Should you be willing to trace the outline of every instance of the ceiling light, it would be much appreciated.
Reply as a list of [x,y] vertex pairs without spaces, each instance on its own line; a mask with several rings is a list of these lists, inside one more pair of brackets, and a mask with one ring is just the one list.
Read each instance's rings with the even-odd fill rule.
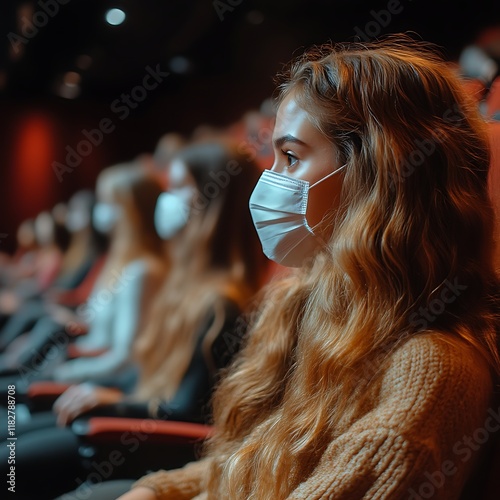
[[111,25],[115,26],[119,25],[123,23],[126,17],[126,15],[124,11],[120,9],[116,8],[115,8],[108,10],[105,15],[106,22]]

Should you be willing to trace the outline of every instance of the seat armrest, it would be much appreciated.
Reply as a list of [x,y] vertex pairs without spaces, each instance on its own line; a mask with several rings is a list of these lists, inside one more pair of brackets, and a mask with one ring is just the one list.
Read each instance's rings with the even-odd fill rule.
[[29,385],[26,394],[30,400],[34,401],[37,400],[45,400],[49,399],[54,400],[58,397],[69,388],[72,384],[65,383],[61,383],[49,381],[42,381],[38,382],[34,382]]
[[26,403],[32,412],[50,411],[54,403],[60,395],[68,389],[72,384],[60,383],[49,381],[38,381],[30,384],[23,394],[22,398]]
[[103,349],[85,350],[81,349],[74,344],[69,344],[67,348],[67,355],[69,359],[74,359],[84,357],[94,357],[99,356],[105,353],[108,349]]
[[118,418],[112,417],[94,417],[87,419],[78,419],[73,422],[72,429],[75,434],[83,439],[89,444],[95,444],[119,442],[126,433],[142,435],[156,444],[192,444],[206,439],[213,431],[213,427],[207,425],[187,422],[167,421],[148,419]]

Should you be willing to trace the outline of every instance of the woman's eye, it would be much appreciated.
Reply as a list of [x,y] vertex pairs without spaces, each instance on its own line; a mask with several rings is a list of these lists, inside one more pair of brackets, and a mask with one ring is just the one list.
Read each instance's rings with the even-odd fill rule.
[[298,158],[289,152],[284,152],[284,156],[285,155],[287,159],[287,163],[286,168],[288,169],[293,168],[298,161]]

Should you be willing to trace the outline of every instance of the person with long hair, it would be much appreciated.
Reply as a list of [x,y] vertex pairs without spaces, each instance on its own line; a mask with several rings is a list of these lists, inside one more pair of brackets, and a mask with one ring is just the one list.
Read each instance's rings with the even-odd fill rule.
[[186,421],[206,422],[209,417],[208,403],[217,371],[224,366],[238,346],[227,342],[230,337],[236,342],[234,334],[235,325],[263,282],[266,265],[246,204],[252,188],[260,175],[256,164],[238,153],[230,141],[213,141],[187,146],[176,155],[167,170],[169,190],[161,195],[157,204],[155,216],[157,232],[170,242],[171,270],[155,299],[145,326],[135,341],[133,351],[140,378],[130,395],[105,387],[73,386],[60,397],[54,406],[60,425],[66,425],[81,415],[93,410],[105,415],[161,418]]
[[[220,369],[224,368],[238,347],[239,331],[245,328],[240,316],[262,284],[266,266],[247,206],[247,200],[260,173],[256,164],[237,153],[236,146],[217,141],[189,146],[179,152],[167,170],[169,190],[158,197],[155,213],[150,215],[158,234],[168,242],[170,270],[154,299],[132,348],[139,375],[139,383],[122,391],[116,389],[109,377],[101,386],[98,381],[70,386],[55,402],[51,416],[42,413],[34,417],[34,425],[18,438],[16,462],[19,471],[30,477],[30,481],[19,485],[16,494],[30,498],[51,499],[85,481],[86,474],[79,452],[81,441],[68,425],[77,417],[100,416],[153,418],[167,420],[206,422],[210,419],[209,399]],[[148,449],[146,444],[134,451],[133,460],[139,470],[132,477],[137,478],[148,470]],[[173,449],[169,460],[176,466],[183,465],[189,460]],[[127,455],[125,442],[116,445]],[[119,477],[123,473],[118,466],[112,475]],[[50,457],[45,456],[47,447],[51,449]]]
[[[53,316],[42,318],[31,331],[18,365],[13,366],[10,374],[1,380],[3,386],[14,383],[22,387],[35,380],[54,379],[61,382],[84,382],[126,372],[132,369],[130,358],[133,339],[141,327],[148,310],[148,305],[163,280],[168,265],[163,242],[156,233],[153,220],[156,200],[163,190],[160,181],[137,164],[121,164],[104,169],[96,181],[97,200],[92,213],[94,226],[102,233],[108,233],[110,241],[105,261],[100,268],[90,296],[73,311],[69,309],[55,311]],[[87,325],[88,332],[72,341],[72,356],[68,356],[68,332]],[[60,351],[55,355],[53,347]]]
[[[110,245],[104,262],[100,262],[97,275],[92,278],[94,286],[86,301],[74,309],[47,307],[49,314],[40,316],[40,309],[33,308],[31,319],[37,319],[33,329],[21,337],[21,346],[10,345],[13,349],[6,354],[12,355],[4,377],[0,380],[2,387],[15,383],[21,390],[35,380],[57,380],[61,382],[87,381],[133,370],[130,360],[131,348],[136,332],[140,329],[152,298],[163,280],[167,265],[164,244],[156,233],[153,220],[156,201],[162,191],[161,182],[138,165],[123,164],[107,168],[100,173],[97,182],[97,205],[92,201],[83,214],[70,210],[69,216],[94,217],[94,223],[110,235]],[[69,337],[77,324],[82,329],[84,323],[88,329],[87,334],[75,339]],[[97,250],[87,247],[89,255]],[[32,422],[28,422],[27,428],[31,428]]]
[[34,299],[38,299],[52,286],[56,284],[64,262],[64,257],[69,245],[69,233],[62,220],[61,214],[65,209],[65,205],[59,205],[48,211],[40,212],[34,220],[34,232],[36,240],[36,249],[30,275],[25,276],[5,289],[0,291],[0,313],[6,320],[19,311],[27,301]]
[[[204,458],[179,470],[155,472],[141,479],[121,500],[198,499],[311,499],[410,498],[433,489],[433,498],[457,498],[473,466],[475,445],[464,460],[463,442],[487,422],[493,375],[497,373],[498,279],[491,266],[493,213],[487,193],[489,154],[484,126],[473,102],[467,97],[453,72],[428,45],[401,37],[373,43],[336,45],[311,50],[293,64],[282,86],[274,136],[275,161],[271,171],[264,171],[250,199],[250,208],[266,254],[276,261],[299,268],[285,280],[270,287],[245,346],[218,387],[213,401],[215,429]],[[437,473],[442,481],[429,483]]]
[[[97,275],[102,264],[107,242],[107,237],[96,231],[92,224],[92,211],[95,204],[95,194],[91,191],[83,190],[77,192],[69,199],[65,216],[65,226],[71,236],[69,246],[63,257],[58,275],[49,288],[40,294],[23,303],[19,310],[12,315],[0,331],[0,349],[8,354],[9,350],[16,352],[20,345],[29,350],[31,349],[30,343],[19,337],[40,327],[47,317],[53,318],[55,322],[59,316],[63,325],[67,304],[75,307],[86,300],[77,301],[82,295],[82,290],[90,288],[88,282],[92,280],[92,275]],[[36,356],[36,349],[33,355],[29,354],[24,361],[18,363],[28,365],[30,357]],[[0,370],[3,364],[0,360]],[[12,364],[17,360],[12,359]]]
[[116,373],[129,365],[133,340],[142,327],[150,303],[164,278],[168,264],[163,242],[156,233],[153,220],[156,201],[163,189],[158,179],[146,171],[138,164],[121,164],[105,169],[98,177],[96,190],[97,202],[93,212],[93,223],[97,230],[110,235],[109,249],[105,263],[88,300],[77,308],[74,320],[78,323],[88,323],[89,332],[75,341],[74,345],[81,356],[67,361],[54,369],[53,376],[55,380],[63,382],[76,382],[94,380]]

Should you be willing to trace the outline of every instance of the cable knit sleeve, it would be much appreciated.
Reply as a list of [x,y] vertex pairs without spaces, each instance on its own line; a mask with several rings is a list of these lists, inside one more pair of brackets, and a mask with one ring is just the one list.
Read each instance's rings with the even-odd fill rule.
[[[388,499],[454,499],[458,497],[474,461],[475,452],[487,437],[488,419],[494,418],[492,410],[487,411],[492,389],[491,377],[485,361],[469,347],[454,339],[445,340],[439,337],[426,334],[409,341],[395,353],[383,377],[380,395],[372,410],[356,422],[329,445],[312,474],[293,491],[288,500],[319,500]],[[496,426],[500,420],[497,415]]]
[[142,486],[147,487],[155,491],[158,500],[190,500],[196,497],[203,491],[207,474],[210,467],[210,463],[209,459],[205,459],[187,464],[184,468],[168,471],[160,471],[149,474],[134,483],[133,487]]

